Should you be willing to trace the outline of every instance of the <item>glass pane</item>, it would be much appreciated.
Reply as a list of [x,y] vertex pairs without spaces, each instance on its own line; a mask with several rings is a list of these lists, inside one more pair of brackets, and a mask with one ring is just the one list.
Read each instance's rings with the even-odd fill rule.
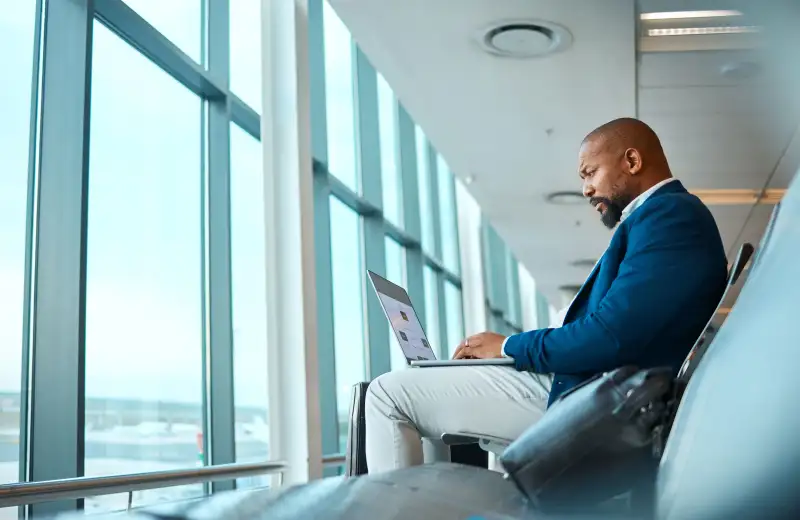
[[447,342],[446,347],[448,356],[451,357],[459,343],[463,340],[464,333],[463,328],[462,300],[461,291],[454,285],[449,282],[445,282],[444,286],[447,329]]
[[353,45],[350,34],[345,26],[328,2],[323,0],[323,10],[325,69],[326,111],[328,150],[328,165],[329,171],[354,191],[358,191],[358,177],[356,157],[356,140],[355,119]]
[[202,10],[203,0],[122,0],[126,4],[191,58],[200,64],[201,56]]
[[[98,22],[94,23],[86,299],[86,426],[85,475],[96,476],[182,468],[203,464],[202,443],[202,323],[201,100]],[[202,485],[144,491],[137,495],[137,503],[178,499],[202,494]],[[113,495],[90,505],[94,510],[111,510],[126,506]]]
[[441,155],[437,153],[437,175],[439,196],[440,232],[442,243],[442,259],[446,268],[455,273],[459,271],[459,262],[458,239],[456,205],[454,188],[453,184],[454,180],[447,164]]
[[[0,484],[17,482],[20,426],[20,401],[25,259],[29,134],[31,99],[31,83],[36,5],[32,2],[9,2],[0,9],[0,49],[7,49],[3,52],[4,82],[0,96],[0,184],[0,306],[0,399]],[[0,509],[0,518],[17,518],[17,508]]]
[[[405,249],[398,243],[389,237],[385,237],[386,272],[386,276],[388,280],[405,288],[406,283],[405,268]],[[404,356],[401,348],[397,341],[397,338],[390,324],[387,324],[390,340],[390,351],[391,369],[395,370],[407,367],[407,362]]]
[[332,286],[333,294],[335,362],[337,401],[337,410],[340,445],[340,453],[345,450],[346,442],[350,395],[352,386],[366,379],[366,365],[363,314],[362,284],[365,276],[361,264],[361,233],[360,216],[334,196],[330,199]]
[[231,90],[260,115],[262,102],[261,97],[262,70],[261,57],[261,37],[260,33],[261,21],[261,2],[257,0],[237,0],[229,2],[230,52],[229,58]]
[[[269,456],[268,448],[267,379],[266,281],[265,214],[261,143],[236,125],[231,125],[231,195],[231,272],[234,373],[235,449],[237,462],[254,462],[267,460]],[[265,486],[269,484],[269,477],[256,476],[238,480],[239,487]]]
[[421,128],[417,126],[415,132],[419,195],[420,213],[422,240],[422,248],[424,252],[430,256],[435,256],[435,243],[432,198],[430,188],[431,187],[429,148],[427,139]]
[[439,311],[439,294],[436,275],[432,268],[426,265],[423,269],[423,276],[425,299],[425,331],[426,335],[429,339],[434,351],[440,360],[446,354],[447,350],[443,345],[443,340],[440,332]]
[[378,107],[380,139],[380,148],[384,215],[386,219],[402,227],[402,190],[398,149],[397,101],[390,87],[382,75],[378,74]]

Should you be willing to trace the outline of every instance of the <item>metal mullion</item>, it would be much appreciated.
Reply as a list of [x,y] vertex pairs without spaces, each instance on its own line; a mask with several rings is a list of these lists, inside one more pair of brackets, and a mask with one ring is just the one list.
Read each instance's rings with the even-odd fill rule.
[[435,277],[438,297],[437,301],[438,307],[439,329],[440,333],[439,343],[441,350],[442,358],[445,358],[449,350],[447,342],[450,340],[447,327],[448,321],[446,301],[444,276],[442,271],[437,271]]
[[[230,114],[225,99],[207,100],[206,157],[207,214],[206,219],[208,241],[205,259],[208,297],[205,311],[207,327],[205,335],[206,351],[206,411],[205,452],[209,454],[206,464],[216,465],[235,463],[234,353],[232,316],[230,178]],[[207,0],[207,53],[210,76],[219,84],[227,87],[229,79],[229,0]],[[212,482],[212,492],[228,491],[235,487],[233,481]]]
[[[204,70],[203,66],[197,63],[137,13],[122,0],[93,0],[96,17],[104,24],[190,90],[201,97],[213,99],[223,98],[227,89]],[[82,3],[90,0],[81,0]]]
[[[338,420],[337,416],[333,300],[330,212],[331,176],[325,166],[328,162],[327,141],[323,14],[322,9],[322,0],[308,0],[308,13],[310,82],[311,130],[311,141],[314,164],[314,209],[317,304],[319,396],[321,420],[322,452],[327,455],[339,453]],[[336,468],[325,468],[324,476],[337,475]]]
[[[84,470],[85,387],[85,315],[86,249],[89,153],[89,117],[93,13],[91,0],[66,2],[47,1],[43,23],[44,39],[39,116],[39,136],[36,175],[38,184],[33,279],[32,345],[29,357],[30,395],[28,426],[27,480],[34,481],[82,477]],[[45,516],[76,509],[83,501],[64,500],[29,507],[30,514]]]
[[399,105],[398,114],[398,144],[399,150],[404,229],[406,234],[417,242],[415,247],[407,247],[406,254],[406,287],[411,299],[414,303],[419,316],[424,320],[426,315],[424,292],[424,286],[422,242],[418,177],[417,165],[415,125],[407,112],[403,107]]
[[407,249],[421,248],[421,244],[404,230],[399,227],[390,221],[384,219],[384,228],[385,234]]
[[259,141],[261,137],[260,119],[260,115],[236,95],[228,91],[228,103],[230,110],[230,116],[232,121]]
[[[358,152],[360,170],[361,190],[366,203],[380,210],[364,216],[363,221],[363,244],[364,264],[367,269],[382,275],[386,272],[384,220],[382,212],[382,184],[378,109],[377,74],[362,51],[356,47],[355,54],[355,69]],[[391,370],[389,337],[385,316],[376,295],[368,286],[364,277],[362,285],[364,295],[365,321],[367,325],[367,358],[368,380]]]

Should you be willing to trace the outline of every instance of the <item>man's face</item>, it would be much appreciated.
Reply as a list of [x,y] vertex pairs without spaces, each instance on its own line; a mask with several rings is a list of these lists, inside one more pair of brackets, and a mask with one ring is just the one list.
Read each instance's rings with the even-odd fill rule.
[[582,180],[582,190],[583,194],[601,215],[601,220],[606,227],[613,229],[619,221],[623,210],[634,198],[628,195],[630,175],[625,170],[624,153],[619,153],[611,147],[607,146],[605,140],[601,138],[587,140],[581,147],[579,157],[579,174]]

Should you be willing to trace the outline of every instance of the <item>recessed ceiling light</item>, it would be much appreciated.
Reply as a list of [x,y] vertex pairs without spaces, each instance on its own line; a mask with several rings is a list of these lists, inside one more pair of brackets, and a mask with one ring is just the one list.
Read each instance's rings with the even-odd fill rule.
[[571,44],[572,36],[566,28],[554,23],[540,20],[504,20],[492,24],[481,29],[476,33],[475,37],[484,50],[494,55],[515,58],[529,58],[541,56],[563,50]]
[[687,11],[665,12],[660,12],[644,13],[639,17],[643,20],[664,20],[683,19],[706,18],[728,17],[741,16],[741,12],[733,10],[703,10],[699,11]]
[[760,28],[756,26],[721,26],[719,27],[693,27],[671,28],[647,29],[648,36],[676,36],[699,35],[741,34],[758,33]]
[[593,268],[597,261],[597,259],[579,259],[571,262],[571,266],[579,268],[586,268],[588,269]]
[[580,191],[559,191],[551,193],[546,196],[546,200],[552,204],[565,205],[569,205],[586,204],[586,199]]
[[465,186],[466,185],[472,185],[475,180],[475,176],[473,175],[467,175],[464,179]]

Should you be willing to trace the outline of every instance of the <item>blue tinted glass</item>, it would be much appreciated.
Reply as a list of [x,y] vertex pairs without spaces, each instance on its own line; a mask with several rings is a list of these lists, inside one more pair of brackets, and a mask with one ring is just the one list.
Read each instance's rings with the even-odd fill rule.
[[[0,484],[19,481],[18,465],[20,424],[20,398],[25,260],[29,134],[31,102],[31,83],[36,6],[34,2],[5,2],[0,11],[0,47],[2,51],[4,79],[0,98],[0,206],[0,316],[0,408]],[[0,509],[0,518],[17,518],[17,508]]]
[[437,357],[441,359],[443,354],[446,354],[447,350],[443,345],[444,341],[440,332],[439,311],[439,294],[436,276],[435,272],[427,264],[423,269],[423,275],[425,302],[425,332]]
[[385,218],[397,225],[402,227],[402,204],[400,166],[398,152],[397,101],[390,87],[382,75],[377,74],[378,88],[378,108],[380,139],[380,148],[383,200],[383,210]]
[[420,127],[415,127],[415,144],[417,159],[418,185],[419,193],[420,216],[422,239],[422,248],[424,252],[430,256],[435,256],[435,242],[433,212],[433,206],[431,190],[431,179],[429,149],[428,141]]
[[337,409],[340,445],[340,451],[345,451],[350,393],[353,385],[364,380],[366,376],[366,365],[363,310],[363,283],[366,275],[362,268],[360,216],[336,198],[330,197],[331,250],[335,359]]
[[442,156],[437,154],[437,183],[439,195],[440,232],[442,244],[442,259],[446,268],[455,273],[459,271],[459,260],[457,218],[453,176]]
[[257,0],[234,0],[229,2],[230,53],[229,58],[231,90],[246,103],[257,112],[261,114],[261,88],[262,80],[261,73],[262,69],[261,58],[261,2]]
[[328,170],[353,191],[358,191],[358,177],[356,155],[355,106],[354,85],[353,43],[349,32],[327,1],[323,1],[324,46],[325,76],[328,153]]
[[[389,237],[385,237],[386,277],[388,280],[405,288],[406,281],[405,272],[405,249],[398,243]],[[386,324],[389,328],[391,369],[394,370],[404,368],[407,366],[406,360],[399,345],[398,345],[396,336],[390,324]]]
[[[267,378],[266,282],[265,211],[261,143],[237,126],[231,125],[230,147],[231,161],[230,199],[231,223],[231,274],[234,374],[235,450],[237,462],[254,462],[269,459],[268,442],[269,438],[267,404],[268,383]],[[236,481],[239,487],[266,486],[270,477],[256,476]]]
[[[201,100],[98,22],[94,22],[86,299],[86,424],[85,475],[94,476],[183,468],[205,463],[202,451],[202,329]],[[203,494],[203,485],[140,492],[136,505],[167,498],[173,500]],[[125,508],[124,495],[119,503],[106,496],[93,499],[92,510]]]
[[447,342],[443,349],[447,351],[448,357],[451,357],[459,343],[463,340],[463,321],[462,300],[461,291],[455,286],[449,282],[445,282],[444,287],[447,328]]
[[203,0],[123,0],[126,4],[191,58],[199,63],[201,56],[201,44]]

